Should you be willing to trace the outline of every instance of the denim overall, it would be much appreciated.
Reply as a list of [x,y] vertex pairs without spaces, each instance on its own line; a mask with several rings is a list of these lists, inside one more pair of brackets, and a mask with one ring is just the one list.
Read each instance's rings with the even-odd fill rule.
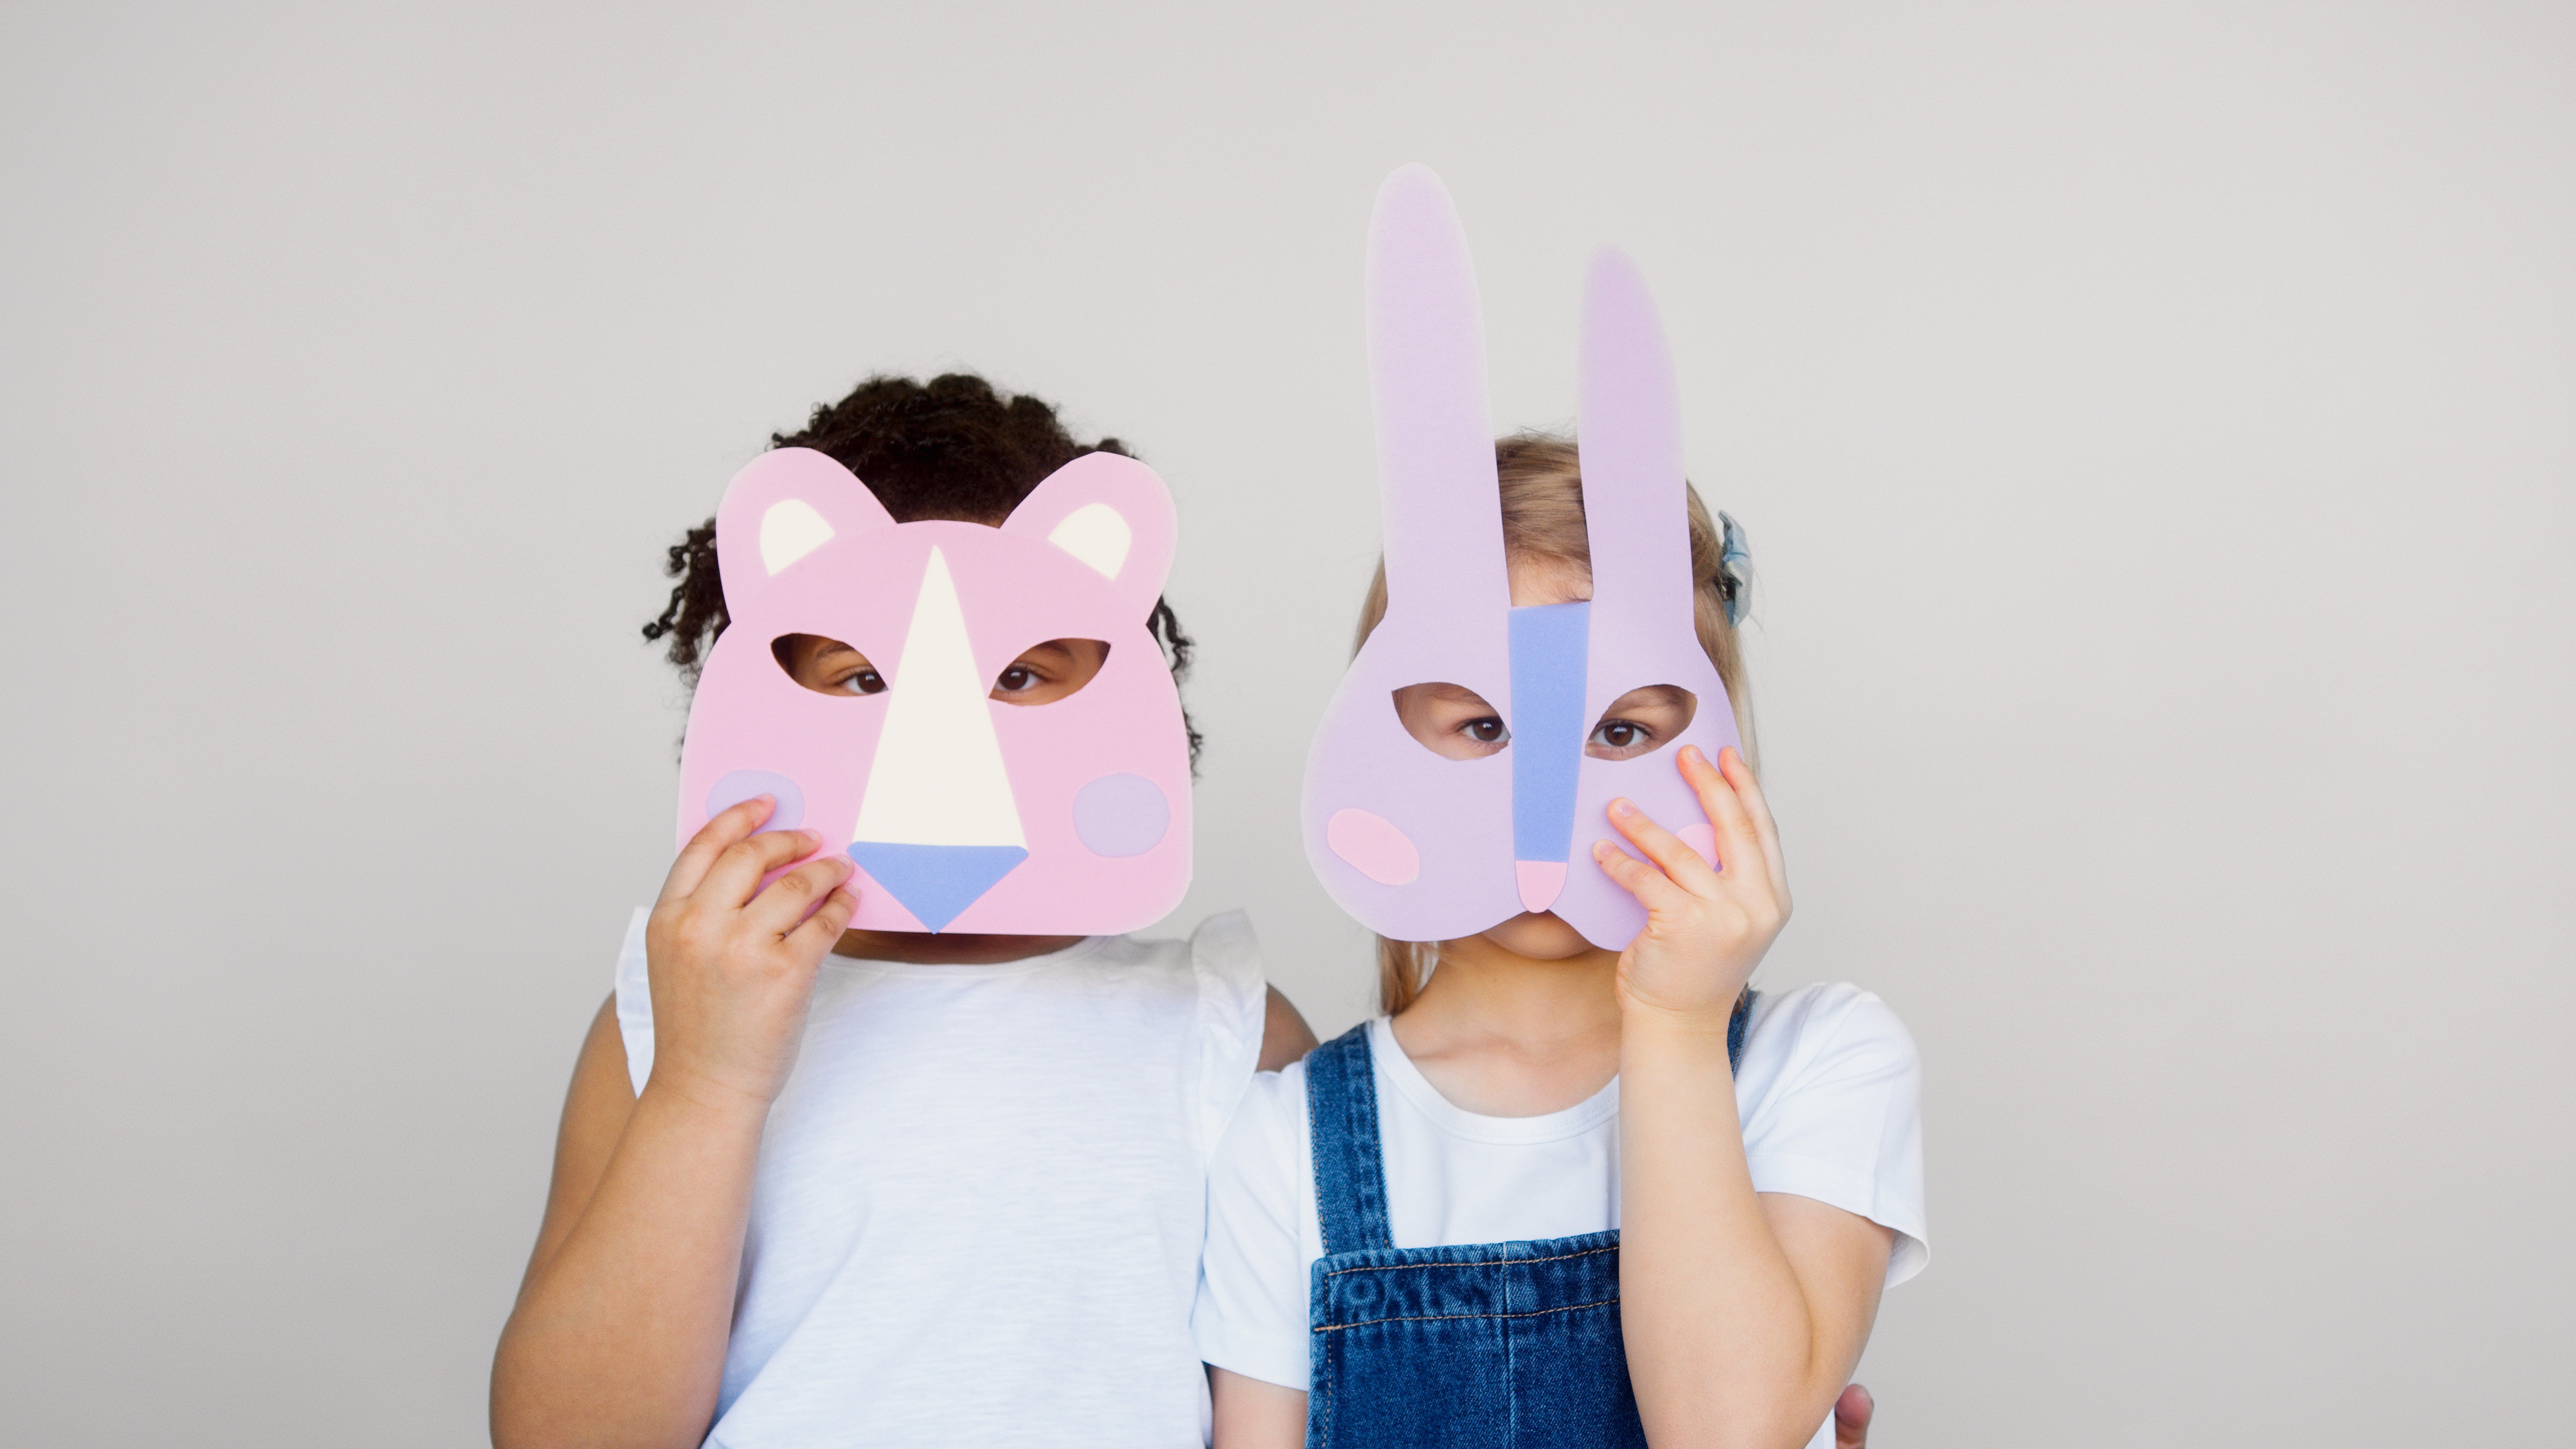
[[[1311,1364],[1307,1449],[1590,1449],[1647,1445],[1626,1368],[1619,1313],[1618,1230],[1545,1240],[1400,1249],[1391,1244],[1369,1027],[1364,1023],[1307,1056],[1305,1068],[1323,1255],[1313,1266],[1310,1298]],[[1727,1038],[1730,1064],[1739,1064],[1754,993],[1746,991],[1734,1009]]]

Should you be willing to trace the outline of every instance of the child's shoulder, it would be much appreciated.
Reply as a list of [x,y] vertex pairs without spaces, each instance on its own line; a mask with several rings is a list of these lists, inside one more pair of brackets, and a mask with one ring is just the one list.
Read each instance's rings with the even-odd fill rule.
[[1306,1179],[1307,1114],[1306,1061],[1302,1058],[1274,1071],[1255,1071],[1222,1135],[1216,1161],[1216,1175],[1223,1180],[1257,1188],[1287,1190]]
[[1059,983],[1056,990],[1072,990],[1097,999],[1104,989],[1114,998],[1160,1000],[1195,1016],[1198,1029],[1217,1043],[1246,1052],[1246,1072],[1258,1057],[1268,988],[1260,947],[1244,912],[1237,910],[1215,914],[1198,923],[1185,937],[1097,936],[1086,942],[1082,972]]
[[1823,1077],[1894,1072],[1909,1075],[1919,1072],[1919,1056],[1913,1038],[1893,1009],[1874,993],[1848,982],[1827,982],[1758,993],[1747,1033],[1742,1078],[1763,1079],[1782,1089]]
[[1849,1022],[1866,1027],[1887,1027],[1903,1030],[1893,1011],[1879,996],[1863,987],[1849,982],[1814,982],[1782,990],[1756,988],[1751,1030],[1809,1029]]
[[1236,909],[1207,917],[1181,939],[1094,938],[1132,964],[1149,992],[1165,992],[1187,1017],[1196,1057],[1193,1092],[1198,1112],[1196,1136],[1199,1152],[1214,1153],[1256,1076],[1266,1015],[1268,986],[1259,947],[1246,913]]
[[1234,984],[1265,984],[1260,949],[1246,912],[1238,909],[1210,915],[1181,937],[1152,937],[1129,935],[1090,938],[1090,947],[1101,959],[1131,966],[1146,972],[1162,972]]

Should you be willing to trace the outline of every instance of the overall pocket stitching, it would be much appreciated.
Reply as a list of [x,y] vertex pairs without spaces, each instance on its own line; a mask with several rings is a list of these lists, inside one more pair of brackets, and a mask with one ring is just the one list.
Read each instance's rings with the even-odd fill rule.
[[1411,1269],[1456,1268],[1547,1263],[1619,1251],[1619,1247],[1611,1246],[1540,1258],[1477,1260],[1448,1263],[1424,1263],[1360,1266],[1325,1271],[1327,1277],[1359,1272],[1396,1271]]
[[1615,1305],[1621,1300],[1614,1298],[1588,1303],[1562,1306],[1548,1309],[1506,1313],[1479,1313],[1403,1316],[1366,1320],[1345,1324],[1320,1325],[1313,1328],[1312,1332],[1325,1333],[1384,1323],[1418,1321],[1440,1321],[1497,1318],[1524,1318]]

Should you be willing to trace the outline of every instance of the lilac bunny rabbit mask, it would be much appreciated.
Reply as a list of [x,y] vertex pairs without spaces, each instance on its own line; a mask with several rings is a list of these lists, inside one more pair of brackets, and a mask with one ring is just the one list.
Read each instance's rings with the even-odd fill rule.
[[[708,655],[691,709],[683,753],[677,835],[684,844],[713,814],[758,794],[778,799],[767,829],[807,827],[857,864],[855,929],[1111,935],[1151,924],[1177,905],[1191,877],[1190,773],[1187,732],[1174,682],[1147,624],[1172,558],[1177,526],[1168,490],[1144,464],[1109,452],[1078,456],[1038,484],[999,527],[943,519],[897,524],[867,486],[826,454],[783,447],[758,457],[732,480],[717,513],[718,563],[731,622]],[[1106,645],[1097,673],[1051,702],[1026,705],[992,697],[997,681],[1030,648],[1060,639]],[[842,642],[874,668],[837,691],[798,682],[788,670],[794,636]]]
[[[1591,261],[1582,306],[1578,433],[1593,590],[1589,601],[1515,607],[1511,600],[1474,269],[1455,212],[1437,176],[1416,165],[1393,174],[1380,190],[1370,234],[1366,303],[1383,509],[1386,614],[1352,660],[1311,745],[1301,807],[1308,858],[1333,897],[1372,931],[1395,940],[1437,941],[1481,933],[1523,912],[1553,911],[1598,947],[1622,949],[1644,925],[1644,909],[1590,859],[1592,841],[1617,838],[1605,810],[1623,796],[1712,858],[1713,834],[1675,759],[1684,744],[1712,757],[1739,741],[1732,704],[1697,636],[1676,386],[1665,339],[1644,282],[1627,258],[1606,249]],[[1396,700],[1418,705],[1426,686],[1453,702],[1471,694],[1500,725],[1492,752],[1464,759],[1437,753],[1407,729]],[[1586,746],[1615,703],[1641,689],[1678,704],[1688,724],[1622,759],[1587,755]]]

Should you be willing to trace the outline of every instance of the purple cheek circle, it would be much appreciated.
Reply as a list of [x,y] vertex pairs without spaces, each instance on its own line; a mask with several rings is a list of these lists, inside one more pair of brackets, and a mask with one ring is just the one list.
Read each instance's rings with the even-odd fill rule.
[[1078,837],[1093,854],[1110,859],[1141,855],[1161,842],[1167,832],[1170,820],[1169,804],[1162,790],[1148,779],[1130,772],[1099,777],[1081,788],[1073,804],[1073,820]]
[[736,770],[722,776],[710,790],[705,801],[706,813],[709,818],[743,801],[765,794],[773,796],[776,802],[771,818],[760,828],[765,831],[793,829],[801,824],[805,805],[800,788],[791,778],[771,772],[752,770]]

